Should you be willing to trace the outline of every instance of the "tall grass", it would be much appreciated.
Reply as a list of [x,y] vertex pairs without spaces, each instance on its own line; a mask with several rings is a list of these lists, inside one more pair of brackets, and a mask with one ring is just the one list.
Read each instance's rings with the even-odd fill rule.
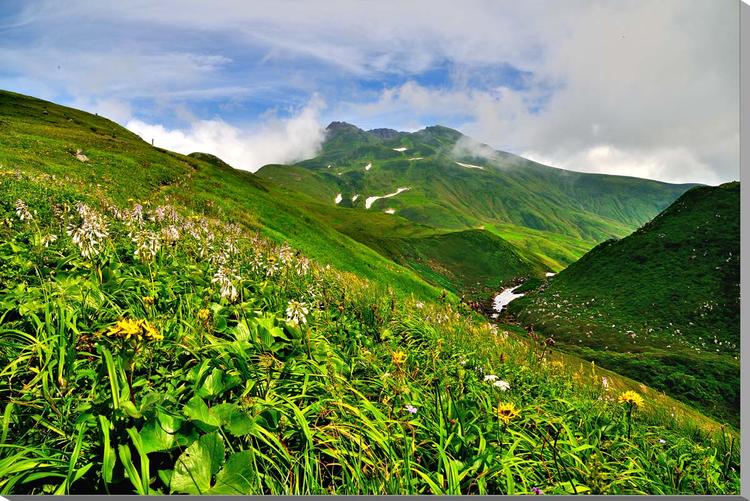
[[[616,401],[617,391],[603,387],[598,373],[565,365],[549,349],[519,338],[512,328],[490,324],[456,303],[437,299],[431,303],[399,299],[385,286],[308,261],[304,256],[219,220],[155,205],[115,207],[89,200],[89,207],[106,218],[108,236],[99,238],[96,254],[86,257],[67,233],[81,218],[70,197],[22,177],[0,176],[0,267],[0,394],[1,398],[0,493],[271,494],[529,494],[538,490],[548,494],[731,494],[739,490],[739,452],[736,442],[714,438],[659,415],[652,400],[633,411],[631,435],[627,436],[626,408]],[[22,197],[33,217],[19,221],[15,201]],[[511,404],[518,412],[505,421],[497,414],[499,404]],[[123,320],[134,320],[131,336],[115,328]],[[142,236],[146,233],[157,236],[158,250]],[[179,230],[175,240],[164,231],[173,226]],[[52,233],[59,238],[45,246],[43,238]]]

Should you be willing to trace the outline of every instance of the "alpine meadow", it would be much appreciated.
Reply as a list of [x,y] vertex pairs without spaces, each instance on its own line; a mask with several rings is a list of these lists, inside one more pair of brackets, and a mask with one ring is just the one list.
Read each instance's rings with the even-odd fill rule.
[[460,9],[445,2],[318,4],[161,3],[126,7],[107,1],[95,6],[74,0],[58,11],[41,1],[0,6],[0,109],[0,495],[740,495],[740,195],[736,63],[737,9],[732,2],[672,1],[590,5],[584,1],[469,3]]

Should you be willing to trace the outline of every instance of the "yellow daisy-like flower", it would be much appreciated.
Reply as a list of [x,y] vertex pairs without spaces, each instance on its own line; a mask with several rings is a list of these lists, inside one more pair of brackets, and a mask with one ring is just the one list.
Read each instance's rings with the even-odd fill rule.
[[618,402],[627,404],[631,405],[635,407],[643,407],[644,403],[643,398],[637,393],[631,390],[629,390],[620,394],[618,398]]
[[519,410],[515,407],[513,403],[508,403],[500,402],[497,408],[497,412],[498,418],[502,420],[506,425],[513,419],[519,416],[520,414]]
[[398,350],[392,353],[392,360],[395,365],[399,366],[404,363],[407,357],[406,353],[400,350]]
[[211,318],[211,310],[204,308],[198,311],[198,320],[205,323],[206,322]]
[[112,326],[105,330],[104,334],[111,337],[116,337],[128,340],[133,339],[139,341],[145,338],[154,341],[161,341],[163,337],[148,321],[141,319],[137,320],[131,319],[124,319],[118,321]]

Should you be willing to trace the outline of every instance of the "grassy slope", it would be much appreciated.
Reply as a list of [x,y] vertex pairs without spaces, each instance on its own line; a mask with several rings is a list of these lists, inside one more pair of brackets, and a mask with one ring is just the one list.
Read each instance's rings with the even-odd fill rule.
[[[188,157],[152,147],[137,136],[107,119],[40,100],[8,92],[0,92],[0,133],[4,139],[0,151],[0,165],[5,169],[41,172],[63,178],[74,188],[95,198],[106,198],[115,203],[122,203],[131,198],[157,201],[169,196],[201,213],[220,214],[249,228],[256,229],[278,241],[287,241],[313,258],[343,269],[347,269],[369,278],[387,277],[388,282],[400,293],[413,293],[423,297],[435,297],[440,293],[408,270],[382,258],[379,254],[338,232],[280,198],[284,195],[270,183],[250,173],[236,170],[210,156]],[[80,148],[91,160],[87,163],[79,162],[73,155]]]
[[523,322],[534,324],[576,353],[669,393],[735,425],[739,424],[739,213],[739,183],[733,183],[714,188],[702,187],[690,190],[650,223],[622,240],[603,243],[549,281],[544,290],[532,293],[512,304],[511,311],[516,311]]
[[[590,379],[574,357],[549,354],[452,306],[399,300],[383,289],[418,283],[380,267],[373,281],[316,266],[309,274],[301,272],[295,256],[284,272],[267,276],[270,258],[280,251],[273,243],[242,233],[233,263],[241,273],[239,301],[223,301],[211,281],[217,266],[201,256],[187,234],[174,246],[164,245],[155,259],[142,264],[133,256],[132,228],[107,209],[110,234],[97,260],[84,260],[52,210],[54,204],[84,199],[96,207],[113,204],[124,210],[143,202],[148,216],[167,198],[201,227],[215,232],[218,251],[231,231],[204,219],[204,214],[322,253],[322,261],[367,270],[367,252],[298,209],[274,202],[282,192],[248,174],[193,158],[156,150],[105,119],[16,95],[0,93],[0,236],[0,400],[3,404],[0,451],[0,493],[131,493],[196,492],[235,493],[528,493],[537,486],[547,493],[737,493],[738,450],[706,437],[719,425],[662,395],[597,369]],[[134,359],[112,339],[96,335],[121,317],[146,318],[165,336],[163,341],[143,344]],[[614,389],[634,388],[644,394],[647,406],[634,412],[632,435]],[[288,302],[313,294],[306,333],[285,320]],[[515,403],[521,414],[505,426],[494,414],[498,401]],[[483,379],[490,372],[510,382],[511,389],[502,393]],[[19,197],[28,203],[34,220],[18,221],[15,204]],[[64,148],[82,148],[92,161],[83,165]],[[41,236],[54,232],[61,237],[47,248],[40,244]],[[614,379],[609,391],[598,382],[602,373]],[[164,224],[147,219],[146,228],[158,232]],[[394,363],[396,350],[406,351],[406,361]],[[415,416],[404,410],[406,403],[419,407]],[[261,270],[256,270],[253,255],[262,257]],[[342,257],[338,241],[352,254]],[[568,367],[553,363],[558,356]],[[558,462],[565,470],[548,468]]]
[[[292,166],[269,165],[262,168],[257,175],[307,193],[323,203],[333,204],[337,194],[343,194],[342,205],[363,208],[365,197],[390,193],[398,187],[410,187],[411,191],[373,203],[373,209],[395,208],[398,214],[415,222],[437,228],[470,229],[485,225],[511,225],[566,237],[546,248],[542,240],[537,240],[533,253],[550,264],[567,265],[580,255],[582,247],[589,249],[597,242],[613,236],[623,236],[648,220],[692,185],[674,185],[627,177],[577,173],[548,167],[503,152],[495,152],[493,158],[465,157],[453,152],[453,145],[463,135],[445,127],[431,127],[412,134],[403,133],[392,139],[384,140],[348,125],[332,128],[319,156]],[[484,170],[462,167],[453,160],[483,166]],[[394,147],[407,147],[405,152],[393,151]],[[352,204],[351,197],[360,193],[359,199]],[[373,166],[368,172],[363,169],[368,162]]]

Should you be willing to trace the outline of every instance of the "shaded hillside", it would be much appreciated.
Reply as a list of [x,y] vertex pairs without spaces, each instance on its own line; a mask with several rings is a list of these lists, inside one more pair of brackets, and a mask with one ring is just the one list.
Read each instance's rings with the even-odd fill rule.
[[531,323],[550,334],[568,349],[696,405],[737,425],[739,416],[739,384],[740,304],[739,300],[740,240],[740,183],[730,183],[716,187],[697,187],[687,192],[665,211],[631,235],[621,240],[604,242],[546,283],[542,289],[512,303],[511,309],[525,323]]

